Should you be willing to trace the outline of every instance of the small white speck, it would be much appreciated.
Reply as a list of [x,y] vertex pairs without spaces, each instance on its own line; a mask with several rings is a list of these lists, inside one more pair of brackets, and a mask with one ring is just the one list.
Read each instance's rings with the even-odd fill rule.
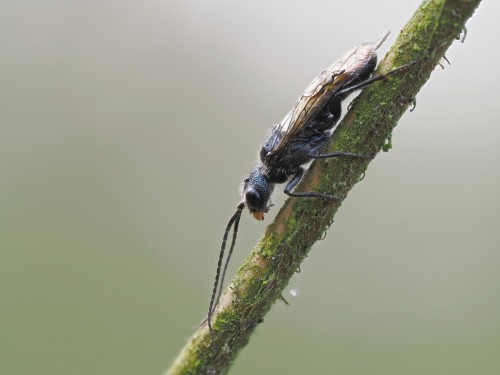
[[294,297],[298,296],[299,293],[298,292],[296,289],[291,289],[289,293],[292,297]]

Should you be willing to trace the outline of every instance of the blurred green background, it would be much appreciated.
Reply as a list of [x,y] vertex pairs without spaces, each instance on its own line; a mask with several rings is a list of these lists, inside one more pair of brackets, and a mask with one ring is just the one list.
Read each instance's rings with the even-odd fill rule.
[[[310,1],[306,2],[162,1],[0,1],[0,374],[159,374],[169,365],[207,310],[223,228],[239,200],[238,188],[243,176],[250,170],[271,123],[279,121],[313,77],[353,45],[378,38],[390,29],[392,33],[380,52],[383,56],[420,1]],[[452,65],[437,69],[418,97],[416,111],[405,114],[393,136],[393,150],[374,159],[364,181],[356,186],[344,203],[326,239],[316,245],[285,293],[290,306],[278,302],[233,366],[233,374],[496,374],[500,373],[500,147],[498,2],[485,1],[469,23],[465,44],[455,43],[447,55]],[[259,238],[266,225],[244,215],[231,274]],[[281,192],[277,194],[278,205],[284,200]]]

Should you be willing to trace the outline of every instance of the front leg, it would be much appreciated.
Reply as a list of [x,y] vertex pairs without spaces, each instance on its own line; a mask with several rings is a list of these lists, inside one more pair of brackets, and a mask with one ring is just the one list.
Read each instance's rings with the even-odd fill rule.
[[301,167],[299,167],[298,171],[286,186],[284,190],[285,194],[292,197],[306,197],[319,198],[332,201],[341,201],[344,199],[342,198],[330,195],[318,193],[319,192],[299,192],[295,193],[290,191],[300,182],[302,178],[305,170]]

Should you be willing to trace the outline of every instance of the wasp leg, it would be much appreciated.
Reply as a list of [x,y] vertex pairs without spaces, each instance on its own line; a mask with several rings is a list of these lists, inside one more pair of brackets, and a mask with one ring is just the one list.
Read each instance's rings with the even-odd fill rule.
[[348,86],[338,91],[335,95],[345,97],[355,91],[363,88],[377,81],[385,79],[390,75],[391,75],[410,66],[414,65],[417,61],[412,62],[404,65],[394,69],[384,74],[379,75],[368,79],[359,83],[355,84],[351,86]]
[[330,158],[339,157],[352,157],[357,158],[368,159],[372,156],[353,153],[339,152],[333,152],[331,153],[315,155],[310,155],[311,158],[318,159]]
[[292,197],[304,197],[319,198],[327,200],[336,201],[342,201],[343,198],[330,195],[313,192],[302,192],[292,193],[291,190],[299,183],[303,176],[304,172],[304,168],[299,168],[294,176],[286,186],[284,190],[285,194]]

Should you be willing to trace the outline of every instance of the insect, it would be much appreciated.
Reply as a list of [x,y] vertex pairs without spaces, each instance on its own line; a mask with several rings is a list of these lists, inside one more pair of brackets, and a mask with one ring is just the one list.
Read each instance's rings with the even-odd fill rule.
[[[285,194],[292,197],[303,197],[324,199],[330,201],[341,201],[340,197],[314,192],[298,192],[292,191],[302,178],[305,170],[303,166],[314,159],[332,158],[339,157],[366,158],[368,156],[345,152],[319,153],[330,139],[331,131],[341,116],[341,103],[351,93],[386,77],[410,65],[404,65],[385,74],[369,78],[377,65],[376,51],[386,39],[389,32],[377,41],[353,47],[310,83],[304,92],[281,122],[273,126],[269,137],[262,146],[260,153],[260,162],[244,181],[241,200],[235,212],[227,224],[223,237],[212,294],[207,317],[208,326],[212,340],[214,339],[211,319],[221,294],[227,268],[236,240],[240,218],[245,205],[256,220],[262,221],[272,205],[271,196],[275,185],[287,182],[284,189]],[[223,269],[222,266],[226,245],[231,228],[233,228],[233,236]]]

